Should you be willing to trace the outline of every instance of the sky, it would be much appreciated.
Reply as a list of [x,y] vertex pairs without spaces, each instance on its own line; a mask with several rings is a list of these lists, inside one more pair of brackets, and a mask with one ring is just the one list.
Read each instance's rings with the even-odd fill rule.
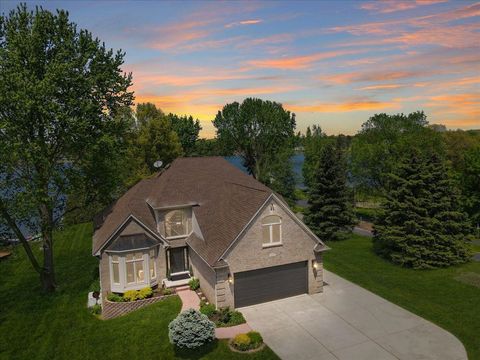
[[[321,1],[209,2],[111,1],[70,1],[29,1],[28,6],[40,5],[49,10],[61,8],[69,11],[71,20],[90,31],[113,49],[121,49],[126,52],[123,70],[132,73],[136,103],[153,102],[167,113],[188,114],[200,119],[202,127],[201,137],[215,137],[215,129],[211,122],[225,104],[251,97],[257,97],[282,103],[284,108],[296,114],[297,130],[304,132],[307,126],[317,124],[328,134],[355,134],[369,117],[376,113],[406,113],[424,109],[430,123],[443,123],[450,129],[465,129],[480,128],[480,2],[447,0]],[[7,13],[18,5],[18,1],[0,0],[0,13]]]

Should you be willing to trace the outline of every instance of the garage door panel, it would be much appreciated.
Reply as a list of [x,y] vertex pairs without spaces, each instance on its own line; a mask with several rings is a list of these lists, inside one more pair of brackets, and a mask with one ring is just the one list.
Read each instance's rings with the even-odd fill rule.
[[307,262],[300,262],[285,265],[260,269],[256,270],[237,273],[234,274],[234,289],[235,307],[239,307],[251,305],[306,293],[308,291],[307,276]]

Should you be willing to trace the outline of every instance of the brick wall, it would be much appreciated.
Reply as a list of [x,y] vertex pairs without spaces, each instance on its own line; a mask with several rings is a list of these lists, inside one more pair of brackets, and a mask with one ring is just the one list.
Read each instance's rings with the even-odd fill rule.
[[155,303],[162,300],[166,298],[166,295],[161,297],[154,297],[142,300],[139,300],[131,302],[114,302],[108,301],[105,297],[102,303],[102,316],[105,320],[114,318],[131,312],[141,308],[148,305]]

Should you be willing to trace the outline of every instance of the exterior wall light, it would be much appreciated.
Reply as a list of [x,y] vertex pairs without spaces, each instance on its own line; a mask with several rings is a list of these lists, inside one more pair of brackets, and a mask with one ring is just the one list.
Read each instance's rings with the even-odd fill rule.
[[315,259],[313,260],[312,261],[312,266],[315,270],[318,269],[318,263]]
[[228,282],[231,284],[233,284],[234,280],[233,281],[233,277],[231,273],[229,273],[228,276]]

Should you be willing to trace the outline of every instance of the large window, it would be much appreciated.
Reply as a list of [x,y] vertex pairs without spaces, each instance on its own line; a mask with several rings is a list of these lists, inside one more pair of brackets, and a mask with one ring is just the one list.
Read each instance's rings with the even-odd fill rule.
[[156,262],[155,249],[148,250],[127,253],[110,253],[110,260],[111,284],[111,290],[114,292],[123,292],[130,289],[139,289],[148,286],[153,286],[156,282]]
[[187,226],[187,216],[184,210],[174,210],[169,212],[165,216],[165,233],[167,238],[171,237],[186,236],[188,231]]
[[262,221],[263,246],[269,246],[278,245],[282,243],[281,220],[280,216],[274,215],[270,215],[263,218]]

